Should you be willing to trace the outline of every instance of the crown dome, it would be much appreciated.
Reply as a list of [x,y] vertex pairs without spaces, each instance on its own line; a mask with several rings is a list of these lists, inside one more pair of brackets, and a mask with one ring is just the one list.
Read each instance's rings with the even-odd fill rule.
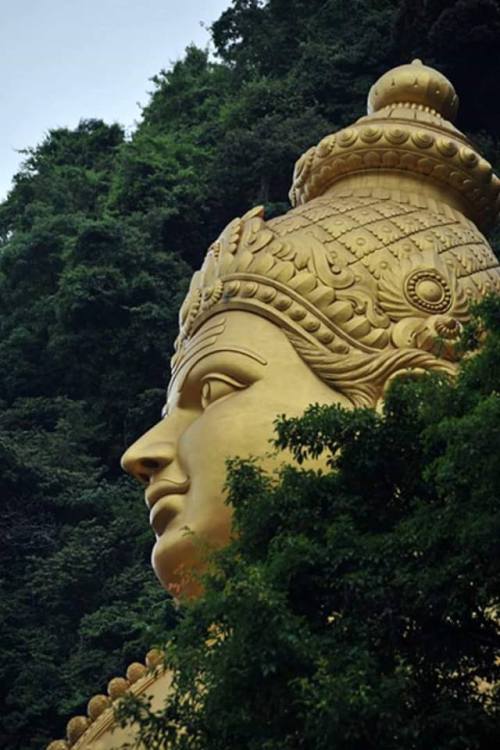
[[411,63],[399,66],[383,74],[371,88],[368,97],[367,110],[370,115],[388,106],[403,103],[418,105],[434,111],[447,120],[454,121],[458,108],[458,97],[452,84],[443,74],[436,70],[423,64],[420,60],[416,59]]

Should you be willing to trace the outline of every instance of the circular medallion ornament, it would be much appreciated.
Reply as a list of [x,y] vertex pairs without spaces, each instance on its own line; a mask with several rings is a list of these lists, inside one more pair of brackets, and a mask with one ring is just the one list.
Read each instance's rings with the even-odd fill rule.
[[446,280],[434,269],[427,269],[425,270],[418,270],[410,274],[405,281],[405,293],[411,304],[423,311],[433,314],[446,312],[451,307],[452,301],[452,296],[450,288]]

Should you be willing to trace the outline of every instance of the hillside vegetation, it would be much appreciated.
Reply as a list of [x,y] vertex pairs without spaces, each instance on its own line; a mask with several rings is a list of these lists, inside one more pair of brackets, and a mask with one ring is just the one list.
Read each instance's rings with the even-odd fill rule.
[[263,202],[269,217],[286,210],[293,163],[308,146],[364,114],[367,89],[386,68],[419,57],[443,71],[454,82],[461,100],[458,126],[469,134],[493,163],[500,163],[500,3],[495,0],[266,0],[233,0],[211,29],[214,55],[191,46],[179,61],[153,78],[151,96],[135,132],[127,139],[121,125],[86,119],[75,130],[53,129],[41,143],[28,150],[7,199],[0,205],[0,514],[0,638],[4,653],[0,666],[1,702],[0,746],[6,750],[35,750],[52,737],[62,736],[68,715],[82,710],[90,695],[102,690],[110,677],[123,673],[127,663],[140,657],[175,621],[175,614],[149,568],[151,537],[139,490],[120,473],[119,457],[126,446],[157,418],[163,401],[179,306],[193,269],[199,265],[207,247],[230,219]]

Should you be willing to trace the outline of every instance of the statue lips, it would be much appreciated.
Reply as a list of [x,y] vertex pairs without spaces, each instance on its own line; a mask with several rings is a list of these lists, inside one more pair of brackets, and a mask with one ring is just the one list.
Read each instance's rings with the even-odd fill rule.
[[167,479],[156,479],[147,489],[145,495],[146,504],[150,509],[150,524],[155,532],[156,536],[161,536],[174,518],[179,514],[182,509],[183,504],[182,495],[186,494],[189,487],[189,480],[180,483]]

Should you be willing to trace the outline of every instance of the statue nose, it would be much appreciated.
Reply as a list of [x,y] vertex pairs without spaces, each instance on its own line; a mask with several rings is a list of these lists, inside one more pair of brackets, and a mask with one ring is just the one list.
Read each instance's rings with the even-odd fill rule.
[[148,434],[148,433],[131,445],[123,455],[121,461],[121,465],[124,470],[144,484],[149,484],[150,478],[168,465],[174,460],[175,454],[174,444],[169,442],[155,442],[147,440]]

